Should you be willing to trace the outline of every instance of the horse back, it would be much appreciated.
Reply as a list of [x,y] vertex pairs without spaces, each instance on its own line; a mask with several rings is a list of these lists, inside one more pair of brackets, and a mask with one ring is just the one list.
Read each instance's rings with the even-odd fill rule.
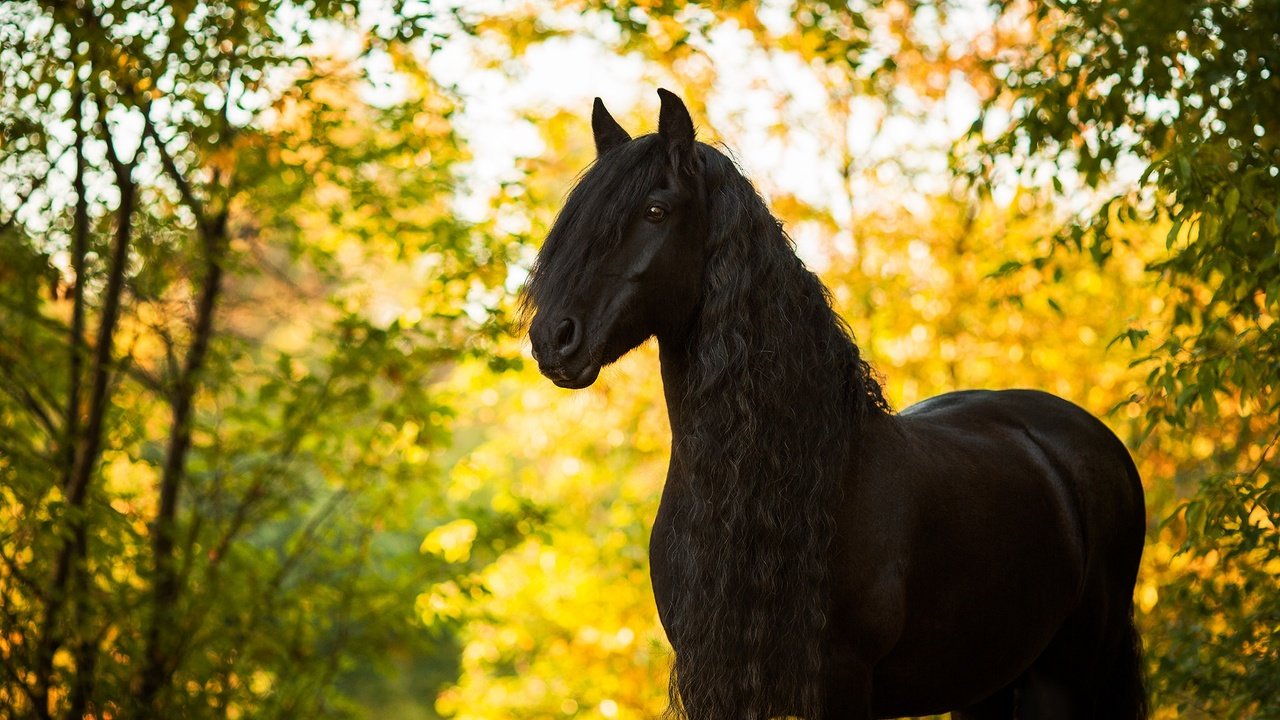
[[[992,458],[1007,466],[996,470],[991,476],[997,488],[1007,489],[1028,481],[1052,488],[1063,517],[1069,517],[1086,564],[1093,565],[1099,553],[1109,551],[1116,542],[1140,551],[1145,527],[1144,492],[1130,453],[1116,435],[1096,417],[1074,403],[1045,392],[1019,389],[996,391],[960,391],[937,396],[906,409],[897,418],[911,446],[938,454],[936,467],[990,464]],[[942,472],[923,473],[917,476],[928,486],[949,482]],[[1032,476],[1018,476],[1013,470],[1030,468]],[[964,473],[952,467],[951,478],[963,477]]]

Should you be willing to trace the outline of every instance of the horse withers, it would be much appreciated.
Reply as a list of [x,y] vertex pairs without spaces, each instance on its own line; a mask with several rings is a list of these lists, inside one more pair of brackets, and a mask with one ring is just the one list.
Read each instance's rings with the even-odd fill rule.
[[674,649],[671,715],[698,720],[761,720],[778,716],[859,720],[952,712],[960,719],[1139,720],[1147,715],[1132,597],[1146,530],[1141,481],[1126,447],[1097,419],[1068,401],[1033,390],[962,391],[931,398],[895,415],[821,282],[798,260],[792,243],[751,184],[722,152],[698,141],[688,111],[676,96],[662,89],[658,132],[632,139],[596,100],[592,121],[598,158],[570,193],[539,254],[523,295],[535,359],[544,375],[566,389],[588,387],[604,366],[656,336],[672,436],[670,466],[651,538],[651,572],[659,615]]

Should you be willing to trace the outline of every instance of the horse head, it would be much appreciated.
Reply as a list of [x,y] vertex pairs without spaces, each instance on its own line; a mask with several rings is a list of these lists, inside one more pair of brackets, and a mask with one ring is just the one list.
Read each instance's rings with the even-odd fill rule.
[[687,332],[700,299],[707,242],[707,207],[703,172],[705,145],[697,143],[690,114],[678,96],[660,88],[661,107],[658,132],[633,139],[610,115],[599,98],[595,99],[592,122],[597,159],[570,193],[535,262],[523,299],[524,309],[532,315],[529,331],[534,356],[542,373],[562,388],[580,389],[592,384],[602,369],[651,337],[668,338]]

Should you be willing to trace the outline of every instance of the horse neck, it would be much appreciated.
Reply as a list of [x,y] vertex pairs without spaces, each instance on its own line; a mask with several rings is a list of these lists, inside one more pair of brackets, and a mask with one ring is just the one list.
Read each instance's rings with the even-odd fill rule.
[[659,357],[664,396],[667,406],[669,423],[674,441],[687,431],[694,420],[689,414],[688,391],[692,362],[690,347],[684,343],[659,339]]
[[[872,386],[854,345],[833,313],[821,284],[783,246],[776,255],[734,265],[748,275],[735,289],[740,296],[705,299],[688,338],[659,337],[660,358],[673,440],[668,490],[663,493],[665,528],[657,546],[670,592],[666,595],[670,637],[677,650],[675,672],[689,717],[743,717],[748,707],[759,717],[777,714],[764,709],[788,707],[810,717],[820,713],[823,645],[829,613],[826,566],[838,519],[835,514],[871,397],[865,391]],[[746,632],[765,625],[775,628],[773,633]]]
[[[802,420],[795,416],[810,414],[848,421],[843,432],[856,434],[865,421],[886,413],[873,396],[879,396],[879,387],[867,388],[862,383],[875,383],[871,378],[857,376],[862,363],[859,351],[831,314],[821,285],[813,281],[805,299],[818,320],[810,323],[798,322],[790,326],[788,334],[762,339],[767,345],[756,349],[758,362],[768,362],[771,353],[798,353],[797,362],[774,364],[766,384],[758,377],[723,388],[726,393],[741,394],[741,399],[764,413],[772,413],[776,423]],[[693,395],[695,379],[705,373],[699,372],[700,344],[706,341],[696,329],[686,336],[675,338],[658,337],[662,378],[674,447],[678,449],[680,438],[700,422],[704,400]],[[787,388],[785,407],[775,407],[782,398],[775,390],[779,387]],[[797,261],[796,271],[809,274]],[[856,443],[856,437],[847,436],[847,440]]]

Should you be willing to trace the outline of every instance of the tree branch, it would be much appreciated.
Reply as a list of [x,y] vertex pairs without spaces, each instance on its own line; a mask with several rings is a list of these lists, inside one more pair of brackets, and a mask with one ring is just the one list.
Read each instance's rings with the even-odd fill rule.
[[162,643],[160,609],[174,606],[180,589],[173,556],[176,512],[181,489],[186,477],[186,458],[190,448],[194,397],[199,385],[199,375],[203,370],[213,330],[213,321],[222,281],[222,257],[227,245],[227,213],[225,209],[209,222],[200,221],[198,229],[204,246],[205,274],[193,324],[193,338],[171,395],[172,421],[161,478],[157,515],[152,527],[152,544],[154,568],[153,603],[156,613],[147,632],[144,666],[141,676],[140,707],[145,708],[151,704],[161,687],[167,683],[174,669],[172,654]]
[[82,368],[85,350],[84,345],[84,306],[85,260],[87,252],[89,230],[88,203],[85,181],[84,133],[82,107],[84,100],[83,89],[78,87],[73,103],[72,113],[76,128],[74,148],[76,155],[76,174],[74,180],[74,188],[77,198],[73,221],[73,236],[71,264],[75,278],[72,319],[68,334],[69,342],[69,386],[64,425],[64,457],[63,488],[70,485],[75,462],[75,449],[80,419],[80,395]]
[[[69,386],[65,420],[64,465],[64,487],[68,487],[75,471],[75,439],[79,429],[81,376],[84,351],[84,299],[85,257],[87,252],[89,231],[88,202],[85,183],[84,131],[82,114],[83,90],[78,88],[73,104],[72,115],[76,125],[76,171],[74,186],[77,198],[73,221],[72,267],[75,274],[72,321],[69,336]],[[81,634],[76,640],[73,653],[76,670],[69,699],[67,718],[84,717],[95,679],[96,642],[83,631],[89,611],[87,555],[87,537],[83,522],[77,528],[76,541],[75,586],[80,589],[75,595],[75,615]]]
[[35,693],[39,701],[35,709],[38,717],[49,718],[48,698],[53,656],[64,642],[58,621],[66,599],[73,565],[83,561],[87,543],[86,519],[82,511],[86,504],[88,489],[100,451],[113,361],[112,350],[132,232],[132,216],[137,193],[132,173],[137,156],[127,164],[119,157],[105,120],[105,110],[100,108],[99,114],[108,159],[113,169],[120,196],[116,228],[93,361],[91,390],[88,413],[73,467],[63,491],[67,506],[74,510],[69,519],[73,537],[64,544],[55,561],[49,599],[41,621],[35,668]]

